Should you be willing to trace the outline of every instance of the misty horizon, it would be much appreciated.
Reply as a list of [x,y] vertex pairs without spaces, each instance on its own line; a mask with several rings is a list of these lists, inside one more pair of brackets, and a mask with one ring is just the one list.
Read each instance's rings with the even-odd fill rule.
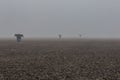
[[120,38],[120,12],[119,7],[120,9],[120,4],[119,6],[120,1],[118,0],[102,0],[98,1],[94,0],[49,0],[10,0],[0,0],[0,38],[11,38],[15,37],[13,35],[17,33],[21,33],[25,35],[26,39],[27,37],[36,38],[49,38],[47,37],[53,38],[51,37],[56,38],[58,34],[62,34],[66,39],[68,37],[73,38],[79,38],[79,34],[83,34],[83,38]]

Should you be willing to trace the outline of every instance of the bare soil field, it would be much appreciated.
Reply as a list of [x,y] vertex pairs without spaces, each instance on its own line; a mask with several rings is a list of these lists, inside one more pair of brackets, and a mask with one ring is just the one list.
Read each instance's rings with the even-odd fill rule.
[[32,40],[24,41],[20,43],[16,43],[15,41],[10,40],[1,40],[0,43],[0,80],[120,80],[120,40]]

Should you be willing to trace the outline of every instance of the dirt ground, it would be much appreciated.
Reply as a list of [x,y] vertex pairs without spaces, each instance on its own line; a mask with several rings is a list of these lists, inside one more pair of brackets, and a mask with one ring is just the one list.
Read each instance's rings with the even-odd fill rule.
[[20,43],[18,43],[13,40],[1,40],[0,43],[0,80],[120,80],[120,40],[27,40]]

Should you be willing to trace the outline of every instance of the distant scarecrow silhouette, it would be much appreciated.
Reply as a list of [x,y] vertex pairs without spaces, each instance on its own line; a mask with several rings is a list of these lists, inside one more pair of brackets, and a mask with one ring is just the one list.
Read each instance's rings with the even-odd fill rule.
[[16,37],[17,41],[17,42],[21,42],[22,37],[24,37],[23,34],[15,34],[14,36]]

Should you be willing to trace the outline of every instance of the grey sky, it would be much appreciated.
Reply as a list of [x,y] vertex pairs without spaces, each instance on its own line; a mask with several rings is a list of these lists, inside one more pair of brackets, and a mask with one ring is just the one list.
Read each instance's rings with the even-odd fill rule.
[[10,37],[15,33],[22,33],[28,37],[53,37],[60,33],[66,36],[77,37],[78,34],[80,33],[84,35],[86,37],[105,37],[110,38],[114,37],[119,38],[120,36],[120,0],[0,0],[0,37]]

